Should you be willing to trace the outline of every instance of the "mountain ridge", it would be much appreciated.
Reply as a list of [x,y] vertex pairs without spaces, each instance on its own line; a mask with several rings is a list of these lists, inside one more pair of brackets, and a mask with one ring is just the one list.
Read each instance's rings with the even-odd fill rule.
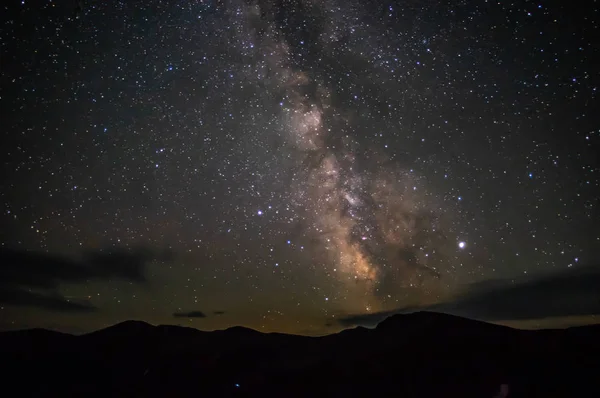
[[[346,328],[334,333],[323,335],[318,337],[332,336],[353,331],[384,330],[403,327],[412,328],[416,326],[430,326],[434,323],[443,324],[453,323],[471,327],[475,325],[488,328],[504,329],[539,332],[548,331],[587,330],[600,330],[600,324],[581,325],[562,328],[524,329],[443,313],[431,311],[419,311],[410,313],[390,315],[382,320],[373,328],[369,328],[359,325]],[[80,337],[94,335],[100,332],[105,333],[123,333],[135,331],[165,330],[207,333],[216,333],[268,335],[277,335],[307,337],[314,337],[310,336],[278,332],[263,332],[244,326],[236,325],[221,329],[217,329],[208,331],[188,326],[165,324],[154,325],[145,321],[132,319],[119,322],[103,328],[80,334],[75,334],[44,328],[34,328],[0,331],[0,338],[6,334],[53,334],[67,336]]]
[[[174,325],[154,325],[138,321],[122,322],[91,333],[77,336],[48,331],[0,332],[0,371],[9,387],[19,388],[23,396],[57,395],[64,396],[220,396],[287,396],[291,397],[341,395],[346,397],[375,396],[423,397],[428,396],[494,397],[501,385],[508,384],[514,396],[540,396],[567,397],[585,395],[598,388],[595,375],[600,373],[600,327],[592,326],[534,331],[517,329],[436,313],[417,313],[390,317],[372,329],[359,327],[324,336],[314,337],[262,332],[243,327],[236,327],[210,332]],[[25,377],[36,382],[20,384]]]

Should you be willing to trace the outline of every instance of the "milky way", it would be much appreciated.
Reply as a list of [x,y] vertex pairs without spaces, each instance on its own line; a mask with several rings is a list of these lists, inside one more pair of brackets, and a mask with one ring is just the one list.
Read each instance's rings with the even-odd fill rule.
[[[382,302],[403,287],[431,288],[440,277],[449,273],[448,264],[440,260],[452,239],[440,220],[445,210],[437,208],[432,200],[428,200],[424,187],[416,173],[398,167],[373,146],[362,145],[354,138],[357,133],[354,123],[358,116],[331,101],[331,92],[336,87],[329,87],[315,74],[294,66],[291,50],[292,44],[287,41],[284,33],[276,28],[275,16],[257,4],[238,3],[235,7],[236,26],[242,26],[242,48],[249,46],[258,54],[254,61],[265,67],[268,89],[281,98],[275,124],[282,126],[282,135],[293,169],[293,177],[289,186],[294,211],[301,215],[303,234],[313,242],[312,249],[319,258],[325,258],[324,266],[331,277],[343,282],[348,294],[362,302],[367,311],[382,307]],[[320,38],[326,49],[340,40],[339,36],[323,30],[310,33]],[[352,29],[347,21],[340,21],[337,30],[343,32]],[[321,11],[319,5],[306,3],[308,9]],[[341,5],[328,4],[328,9],[341,9]]]
[[[90,329],[133,317],[160,323],[187,322],[196,327],[212,328],[240,324],[262,329],[318,334],[344,316],[435,304],[451,300],[481,281],[502,280],[511,283],[592,263],[600,241],[596,220],[598,191],[597,46],[591,38],[598,10],[582,15],[564,4],[407,1],[300,0],[286,1],[192,1],[169,4],[83,1],[80,8],[61,2],[15,2],[7,5],[1,28],[3,123],[1,243],[4,248],[62,257],[78,265],[96,251],[103,258],[125,253],[171,253],[167,256],[145,256],[133,274],[93,272],[91,278],[74,280],[61,273],[46,284],[0,285],[4,326],[30,325],[33,319],[43,319],[44,325]],[[41,309],[31,303],[36,293],[53,300]],[[172,314],[215,313],[220,315],[186,320]]]

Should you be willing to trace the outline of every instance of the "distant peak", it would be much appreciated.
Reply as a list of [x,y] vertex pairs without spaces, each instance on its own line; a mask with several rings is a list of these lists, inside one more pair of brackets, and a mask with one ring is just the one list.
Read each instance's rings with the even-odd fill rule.
[[113,333],[115,332],[119,333],[128,332],[138,332],[143,331],[150,330],[154,328],[154,326],[146,322],[137,320],[127,320],[102,329],[96,331],[89,334],[94,335],[98,333],[103,334],[107,332]]
[[223,332],[241,334],[260,334],[261,332],[255,330],[250,328],[239,326],[233,326],[223,330]]
[[112,326],[115,327],[125,327],[130,328],[128,327],[147,328],[153,328],[154,326],[144,321],[136,320],[127,320],[114,325]]
[[395,328],[403,326],[410,327],[417,325],[421,326],[421,325],[430,323],[443,321],[446,322],[451,321],[455,322],[464,321],[470,321],[467,319],[452,315],[428,311],[421,311],[405,314],[396,314],[389,317],[379,323],[376,329],[380,330],[384,329]]

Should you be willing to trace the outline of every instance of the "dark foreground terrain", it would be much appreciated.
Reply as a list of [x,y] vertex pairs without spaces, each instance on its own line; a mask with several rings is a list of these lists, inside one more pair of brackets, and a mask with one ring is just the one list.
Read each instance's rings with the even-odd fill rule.
[[98,397],[130,396],[199,397],[242,396],[312,397],[317,396],[470,397],[493,398],[500,392],[502,384],[509,397],[600,397],[600,326],[591,326],[557,330],[524,331],[436,313],[422,312],[408,315],[396,315],[384,321],[375,329],[358,328],[327,336],[315,338],[278,334],[265,334],[239,327],[212,332],[173,326],[154,326],[141,322],[129,321],[87,335],[73,336],[40,329],[0,333],[0,376],[2,396],[75,396]]

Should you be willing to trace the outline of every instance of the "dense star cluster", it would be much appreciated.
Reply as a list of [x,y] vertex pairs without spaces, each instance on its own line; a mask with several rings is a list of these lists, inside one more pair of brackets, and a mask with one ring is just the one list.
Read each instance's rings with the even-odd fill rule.
[[[594,264],[600,246],[598,141],[600,133],[598,90],[600,50],[593,38],[600,33],[597,1],[578,11],[563,2],[422,1],[308,0],[257,1],[235,0],[69,2],[47,1],[10,1],[3,8],[0,30],[2,125],[1,247],[84,262],[91,252],[141,260],[135,253],[147,253],[133,277],[97,271],[84,278],[56,277],[53,284],[0,285],[1,327],[42,326],[85,330],[133,317],[160,323],[186,322],[209,329],[239,323],[265,330],[320,333],[342,316],[446,303],[476,283],[491,280],[517,281]],[[39,305],[50,294],[55,304]]]

